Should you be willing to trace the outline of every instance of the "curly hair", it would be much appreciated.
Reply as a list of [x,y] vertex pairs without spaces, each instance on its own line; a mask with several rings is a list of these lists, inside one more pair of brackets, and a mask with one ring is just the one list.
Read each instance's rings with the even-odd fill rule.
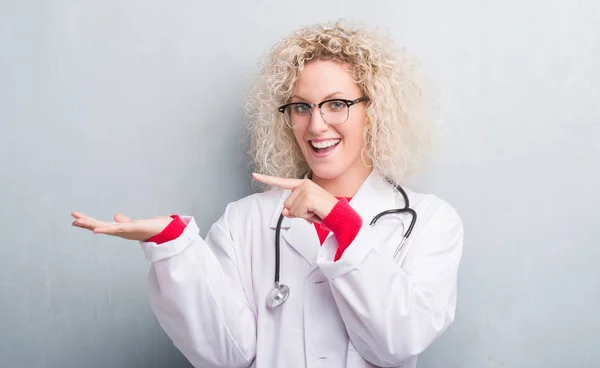
[[248,95],[245,106],[246,124],[250,134],[250,152],[253,171],[280,177],[298,177],[309,169],[291,130],[287,125],[277,107],[288,102],[293,94],[293,89],[306,64],[314,60],[332,60],[342,62],[350,67],[355,81],[369,100],[366,110],[367,124],[363,133],[366,144],[362,156],[367,155],[374,169],[395,184],[403,184],[417,172],[430,151],[432,140],[431,128],[435,103],[428,92],[426,80],[421,74],[418,62],[394,44],[390,38],[362,26],[340,20],[336,22],[300,28],[274,45],[262,63],[260,70]]

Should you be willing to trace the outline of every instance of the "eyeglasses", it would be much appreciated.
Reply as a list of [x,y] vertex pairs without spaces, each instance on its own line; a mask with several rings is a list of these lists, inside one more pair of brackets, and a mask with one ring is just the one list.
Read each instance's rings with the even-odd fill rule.
[[293,102],[281,106],[277,109],[284,115],[284,119],[289,127],[293,129],[306,125],[311,122],[313,107],[317,106],[324,121],[328,124],[333,125],[337,125],[345,123],[349,117],[349,108],[353,105],[368,100],[368,97],[363,96],[355,100],[335,99],[326,100],[316,104],[312,104],[301,102]]

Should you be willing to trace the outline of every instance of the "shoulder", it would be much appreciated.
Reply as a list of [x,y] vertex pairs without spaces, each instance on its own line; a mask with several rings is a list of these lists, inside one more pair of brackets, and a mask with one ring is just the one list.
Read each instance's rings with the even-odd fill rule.
[[263,218],[275,212],[275,211],[283,200],[287,191],[279,189],[272,189],[267,191],[258,193],[254,193],[233,201],[228,204],[224,215],[231,221],[237,219],[246,219],[243,221],[248,221],[249,215],[253,218]]
[[263,192],[251,194],[228,203],[224,211],[217,221],[211,226],[211,230],[219,231],[230,236],[237,237],[243,235],[247,235],[257,228],[268,228],[273,221],[274,216],[278,215],[276,211],[284,200],[285,191],[276,189]]
[[[443,223],[462,231],[463,224],[461,217],[456,209],[447,201],[432,193],[420,193],[404,187],[404,189],[409,199],[410,205],[417,213],[420,222],[424,224],[432,221],[436,223]],[[402,198],[400,194],[397,195]]]
[[[415,225],[411,236],[412,240],[412,259],[414,260],[420,257],[427,257],[426,259],[436,259],[444,263],[449,261],[457,264],[462,256],[464,229],[461,217],[456,209],[447,201],[432,193],[419,193],[405,189],[409,198],[410,206],[417,214]],[[440,264],[439,269],[445,267]]]

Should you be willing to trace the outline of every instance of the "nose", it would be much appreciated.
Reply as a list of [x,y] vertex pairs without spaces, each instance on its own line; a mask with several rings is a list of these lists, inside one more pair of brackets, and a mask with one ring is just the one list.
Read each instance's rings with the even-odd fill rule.
[[318,134],[323,132],[327,130],[328,129],[328,125],[324,120],[322,116],[318,107],[319,106],[315,107],[311,115],[311,120],[309,124],[309,131],[313,134]]

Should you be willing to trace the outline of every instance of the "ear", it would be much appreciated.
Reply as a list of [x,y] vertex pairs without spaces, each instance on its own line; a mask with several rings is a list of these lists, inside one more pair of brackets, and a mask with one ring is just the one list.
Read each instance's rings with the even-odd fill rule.
[[[365,126],[367,126],[367,127],[371,125],[371,119],[372,121],[370,114],[367,112],[369,112],[369,108],[368,106],[365,110]],[[369,103],[369,101],[365,102],[368,103]]]
[[363,164],[367,167],[371,167],[372,163],[369,156],[369,151],[370,153],[372,142],[372,136],[368,133],[371,128],[371,126],[370,125],[366,125],[363,129],[363,146],[361,150],[361,160]]

